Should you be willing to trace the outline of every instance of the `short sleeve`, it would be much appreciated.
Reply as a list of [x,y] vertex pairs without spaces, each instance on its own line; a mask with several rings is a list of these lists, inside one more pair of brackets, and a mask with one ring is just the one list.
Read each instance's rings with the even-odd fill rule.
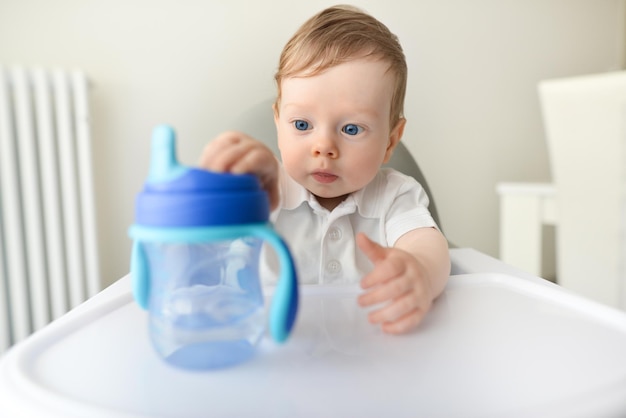
[[431,227],[438,228],[428,209],[429,199],[424,189],[414,178],[395,171],[386,172],[385,203],[387,205],[384,226],[387,245],[393,246],[398,239],[407,232],[420,228]]

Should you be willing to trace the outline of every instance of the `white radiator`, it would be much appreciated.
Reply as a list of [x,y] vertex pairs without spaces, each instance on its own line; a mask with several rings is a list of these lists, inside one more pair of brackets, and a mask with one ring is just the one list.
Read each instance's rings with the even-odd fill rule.
[[99,291],[100,285],[94,202],[88,93],[88,81],[81,71],[68,72],[57,70],[10,68],[0,66],[0,353]]

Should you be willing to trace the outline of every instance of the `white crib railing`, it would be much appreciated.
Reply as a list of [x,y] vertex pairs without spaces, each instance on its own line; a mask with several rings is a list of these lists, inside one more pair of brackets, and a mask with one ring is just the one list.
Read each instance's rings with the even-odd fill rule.
[[98,291],[100,287],[98,252],[96,235],[88,93],[88,81],[82,71],[67,72],[62,70],[47,71],[42,69],[7,68],[0,66],[0,352],[50,322]]

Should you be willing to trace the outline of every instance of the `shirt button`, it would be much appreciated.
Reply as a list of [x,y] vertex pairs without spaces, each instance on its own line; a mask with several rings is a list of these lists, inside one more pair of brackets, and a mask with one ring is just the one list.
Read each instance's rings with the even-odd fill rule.
[[332,260],[327,263],[326,268],[327,273],[332,274],[336,274],[340,272],[342,268],[341,263],[336,260]]
[[342,238],[342,234],[341,230],[337,227],[332,227],[329,231],[328,233],[328,237],[333,241],[337,241],[341,239]]

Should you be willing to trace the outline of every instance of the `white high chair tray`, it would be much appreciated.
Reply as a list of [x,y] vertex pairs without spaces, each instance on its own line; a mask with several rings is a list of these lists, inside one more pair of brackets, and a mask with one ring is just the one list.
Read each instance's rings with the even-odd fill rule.
[[626,415],[626,314],[567,293],[556,286],[538,284],[502,274],[471,274],[451,277],[449,285],[419,330],[406,336],[388,336],[366,322],[366,313],[356,305],[357,286],[302,286],[299,317],[293,335],[283,347],[263,339],[258,355],[251,361],[229,369],[201,372],[181,371],[163,363],[153,351],[148,338],[146,313],[134,304],[129,291],[63,321],[56,322],[12,349],[0,363],[0,416],[5,417],[224,417],[264,416],[279,417],[384,417],[601,417]]

